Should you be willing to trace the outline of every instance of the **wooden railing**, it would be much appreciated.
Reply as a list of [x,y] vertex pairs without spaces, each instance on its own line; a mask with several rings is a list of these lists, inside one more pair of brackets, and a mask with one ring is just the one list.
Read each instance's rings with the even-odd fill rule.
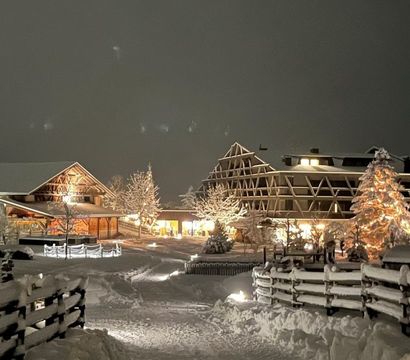
[[381,313],[394,317],[400,322],[403,333],[410,336],[410,272],[408,266],[402,266],[399,271],[384,269],[370,265],[363,264],[360,271],[342,272],[332,271],[328,264],[324,266],[323,272],[312,272],[294,268],[289,272],[284,272],[273,267],[269,272],[259,267],[254,267],[253,274],[254,298],[261,303],[271,304],[278,302],[284,302],[296,306],[302,306],[306,304],[321,306],[327,309],[327,314],[331,315],[339,309],[342,308],[366,312],[371,318]]
[[88,279],[84,277],[71,280],[56,276],[47,276],[43,278],[39,277],[29,277],[0,284],[0,359],[23,359],[26,351],[32,347],[57,337],[63,338],[68,327],[83,326],[85,319],[85,295]]
[[[102,244],[92,245],[83,244],[79,245],[68,245],[67,250],[67,256],[69,259],[74,258],[92,258],[113,257],[117,257],[122,255],[122,248],[117,242],[114,247],[108,249],[103,247]],[[44,256],[51,257],[61,258],[65,258],[66,254],[66,245],[64,244],[58,246],[54,245],[50,246],[48,245],[44,245]]]

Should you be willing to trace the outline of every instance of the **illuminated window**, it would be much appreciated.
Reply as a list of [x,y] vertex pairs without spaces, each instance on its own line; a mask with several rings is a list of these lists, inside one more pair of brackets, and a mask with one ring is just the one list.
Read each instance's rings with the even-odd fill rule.
[[301,165],[309,165],[309,159],[307,158],[302,158],[300,162]]
[[310,161],[310,165],[314,166],[318,166],[319,164],[319,160],[317,159],[311,159]]

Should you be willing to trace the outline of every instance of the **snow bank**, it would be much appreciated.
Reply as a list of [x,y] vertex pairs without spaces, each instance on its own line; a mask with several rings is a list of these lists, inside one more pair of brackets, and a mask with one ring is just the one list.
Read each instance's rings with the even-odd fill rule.
[[96,359],[101,360],[128,360],[132,358],[129,352],[121,342],[108,335],[107,330],[94,330],[88,329],[84,330],[76,329],[69,329],[67,333],[66,339],[57,339],[47,343],[40,345],[29,350],[25,358],[27,360],[92,360]]
[[406,337],[400,333],[398,327],[385,322],[372,322],[366,319],[348,316],[338,317],[329,317],[313,310],[288,308],[279,305],[271,307],[253,303],[241,304],[233,304],[229,301],[224,302],[218,301],[213,308],[210,320],[230,328],[238,334],[252,334],[263,337],[277,346],[284,352],[305,359],[334,360],[371,360],[378,359],[383,360],[410,359],[410,343]]

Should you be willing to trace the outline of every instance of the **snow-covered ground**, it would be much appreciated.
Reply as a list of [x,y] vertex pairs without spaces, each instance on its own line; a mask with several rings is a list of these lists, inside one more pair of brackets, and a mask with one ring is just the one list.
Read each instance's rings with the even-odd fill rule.
[[131,249],[124,249],[122,257],[109,259],[77,259],[68,261],[46,258],[36,254],[34,261],[16,261],[15,273],[62,273],[73,276],[88,273],[90,280],[87,296],[87,327],[85,333],[78,329],[71,330],[65,340],[56,340],[32,349],[26,358],[30,360],[46,360],[58,358],[62,360],[87,359],[266,359],[404,359],[405,354],[410,352],[410,342],[400,331],[398,323],[387,319],[374,322],[356,317],[354,313],[342,313],[330,318],[325,315],[323,309],[295,309],[278,306],[272,308],[250,302],[238,303],[223,301],[229,294],[242,290],[250,296],[251,290],[251,274],[247,273],[232,277],[181,275],[185,260],[198,251],[194,244],[166,240],[158,242],[159,248],[149,248],[144,245]]

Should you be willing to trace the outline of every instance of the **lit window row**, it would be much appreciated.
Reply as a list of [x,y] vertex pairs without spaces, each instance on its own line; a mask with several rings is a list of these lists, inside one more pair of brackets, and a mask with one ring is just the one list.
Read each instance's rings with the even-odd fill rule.
[[305,165],[318,166],[319,164],[319,160],[317,159],[302,158],[300,162],[301,165]]

